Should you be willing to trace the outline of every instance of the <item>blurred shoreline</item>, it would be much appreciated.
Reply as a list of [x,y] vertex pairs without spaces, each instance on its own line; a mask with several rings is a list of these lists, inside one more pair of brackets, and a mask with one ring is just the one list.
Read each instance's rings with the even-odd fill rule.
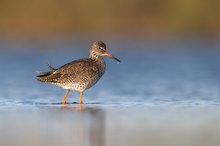
[[126,33],[130,34],[134,33],[149,34],[152,36],[156,35],[157,36],[171,34],[188,34],[192,35],[196,34],[205,36],[208,35],[216,35],[220,33],[220,22],[219,15],[220,11],[219,8],[220,2],[215,0],[204,1],[196,0],[187,0],[183,1],[175,0],[149,0],[107,1],[98,0],[89,2],[84,0],[80,1],[72,1],[68,0],[60,1],[45,0],[31,1],[25,0],[15,1],[9,0],[9,1],[0,1],[0,32],[5,35],[32,36],[48,36],[56,34],[68,33],[72,34],[79,33],[91,34],[114,33]]
[[12,34],[8,35],[0,34],[0,41],[1,45],[0,48],[0,52],[12,52],[17,53],[21,52],[24,53],[33,52],[52,51],[56,52],[65,51],[78,51],[87,50],[93,41],[101,40],[105,42],[110,50],[135,52],[135,50],[144,51],[149,51],[154,50],[158,51],[165,50],[172,50],[181,51],[181,45],[186,46],[184,50],[205,50],[209,51],[214,50],[220,50],[220,35],[202,35],[194,34],[188,35],[190,34],[184,35],[173,34],[159,35],[153,35],[155,36],[145,34],[137,33],[123,33],[125,34],[118,33],[114,34],[110,33],[101,34],[101,33],[97,34],[87,33],[79,33],[71,34],[61,33],[63,34],[45,35],[28,35]]

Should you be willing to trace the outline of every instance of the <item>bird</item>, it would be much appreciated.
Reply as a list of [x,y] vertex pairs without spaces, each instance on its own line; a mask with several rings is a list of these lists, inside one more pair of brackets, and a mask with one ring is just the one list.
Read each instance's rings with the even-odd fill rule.
[[95,85],[105,72],[106,66],[105,59],[104,61],[103,56],[107,56],[117,61],[117,62],[121,62],[120,60],[107,51],[105,42],[99,41],[94,41],[90,47],[89,52],[89,57],[72,61],[58,68],[54,68],[49,64],[47,64],[49,71],[45,72],[38,72],[37,79],[38,81],[55,85],[62,88],[66,90],[66,93],[62,99],[61,104],[66,104],[66,98],[68,97],[70,90],[77,91],[80,93],[79,102],[79,104],[83,104],[83,94],[85,90],[90,88]]

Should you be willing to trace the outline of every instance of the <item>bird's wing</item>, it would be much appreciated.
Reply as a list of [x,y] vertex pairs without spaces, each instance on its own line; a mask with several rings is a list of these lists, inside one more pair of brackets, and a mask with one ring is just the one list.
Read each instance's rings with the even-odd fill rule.
[[93,78],[96,78],[98,70],[98,68],[95,64],[94,62],[89,59],[79,59],[81,60],[76,60],[66,64],[57,69],[53,71],[46,72],[46,73],[42,75],[43,74],[36,76],[38,77],[37,80],[42,82],[55,83],[61,83],[59,84],[66,83],[70,83],[79,82]]
[[53,74],[53,76],[59,77],[56,82],[59,83],[65,83],[72,82],[70,83],[78,82],[82,81],[83,83],[83,80],[87,80],[88,78],[92,78],[96,76],[98,71],[98,67],[96,66],[94,62],[89,59],[81,59],[79,60],[73,61],[62,66],[56,70]]

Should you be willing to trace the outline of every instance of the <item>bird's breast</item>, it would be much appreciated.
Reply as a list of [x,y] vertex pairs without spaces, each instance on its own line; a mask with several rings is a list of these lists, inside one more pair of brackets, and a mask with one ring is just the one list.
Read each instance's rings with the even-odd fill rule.
[[[79,66],[77,66],[77,69],[74,69],[74,75],[72,72],[67,74],[64,81],[57,83],[56,85],[61,87],[65,89],[69,89],[77,91],[83,91],[91,87],[97,83],[100,78],[101,78],[105,71],[106,65],[104,59],[100,58],[99,60],[89,60],[87,65],[86,61],[83,66],[82,64],[81,70]],[[72,68],[71,70],[73,70]]]

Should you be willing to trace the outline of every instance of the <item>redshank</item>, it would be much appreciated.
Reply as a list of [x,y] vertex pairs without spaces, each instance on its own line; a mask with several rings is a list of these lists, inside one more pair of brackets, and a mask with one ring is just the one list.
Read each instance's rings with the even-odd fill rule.
[[107,56],[112,58],[119,62],[121,61],[115,57],[110,53],[107,51],[105,43],[101,41],[95,41],[91,46],[89,51],[90,53],[88,58],[81,59],[73,61],[62,66],[56,69],[48,64],[48,68],[51,70],[47,72],[37,72],[40,74],[36,77],[38,81],[47,83],[52,84],[58,86],[67,90],[65,95],[62,99],[62,104],[66,104],[66,99],[70,91],[71,90],[80,92],[79,103],[82,104],[83,92],[97,83],[97,82],[102,76],[104,74],[106,65],[103,56]]

